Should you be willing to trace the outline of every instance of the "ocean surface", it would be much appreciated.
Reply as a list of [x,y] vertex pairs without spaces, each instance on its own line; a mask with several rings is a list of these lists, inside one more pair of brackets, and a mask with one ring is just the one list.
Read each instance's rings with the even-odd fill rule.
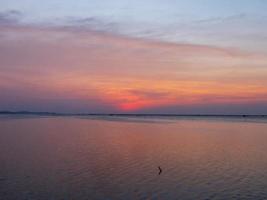
[[[7,200],[137,200],[188,199],[192,200],[217,199],[267,199],[267,118],[221,117],[155,117],[75,116],[35,116],[13,115],[0,115],[0,200]],[[159,174],[159,165],[163,171]]]

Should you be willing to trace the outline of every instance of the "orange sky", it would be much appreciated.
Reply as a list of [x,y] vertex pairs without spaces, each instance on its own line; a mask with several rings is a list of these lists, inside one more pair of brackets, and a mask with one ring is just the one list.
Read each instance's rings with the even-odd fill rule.
[[[70,107],[75,111],[97,112],[98,108],[109,106],[106,112],[140,112],[144,109],[173,106],[181,106],[219,104],[232,104],[261,103],[267,101],[267,56],[263,53],[258,53],[236,48],[224,48],[213,46],[162,42],[128,37],[93,31],[75,31],[67,28],[26,26],[8,26],[1,28],[0,47],[0,89],[4,97],[0,101],[1,109],[17,108],[15,101],[13,106],[7,102],[9,98],[17,98],[24,102],[30,102],[37,105],[33,109],[43,108],[52,109],[53,102],[71,100],[71,104],[66,103],[62,110],[67,112]],[[44,107],[37,102],[49,102]],[[79,107],[80,102],[85,102],[83,106]]]

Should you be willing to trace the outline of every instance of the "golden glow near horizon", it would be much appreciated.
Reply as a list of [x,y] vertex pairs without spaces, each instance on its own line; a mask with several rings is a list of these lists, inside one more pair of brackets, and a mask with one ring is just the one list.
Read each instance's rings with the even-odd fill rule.
[[[68,29],[51,27],[41,28],[30,26],[21,27],[9,26],[1,29],[0,45],[1,49],[1,61],[0,82],[3,93],[11,98],[15,96],[26,99],[30,97],[44,101],[66,100],[70,99],[78,104],[81,101],[90,104],[91,100],[98,106],[109,105],[115,110],[129,112],[150,108],[177,106],[220,104],[232,103],[237,104],[267,102],[267,96],[267,56],[263,53],[251,52],[233,48],[222,48],[214,46],[172,43],[147,40],[89,31],[73,31]],[[85,104],[84,109],[88,109]]]

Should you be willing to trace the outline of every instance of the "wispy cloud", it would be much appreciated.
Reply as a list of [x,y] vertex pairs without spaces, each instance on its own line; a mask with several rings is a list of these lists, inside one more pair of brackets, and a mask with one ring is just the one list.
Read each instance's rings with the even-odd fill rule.
[[7,25],[11,25],[18,24],[20,20],[21,16],[22,18],[22,13],[20,11],[14,10],[7,10],[9,11],[1,12],[0,13],[0,25],[2,26]]
[[[233,15],[207,17],[203,18],[192,17],[192,16],[187,19],[181,19],[177,16],[171,21],[163,23],[144,21],[137,21],[128,19],[123,20],[112,17],[89,14],[85,16],[74,16],[76,15],[63,16],[51,19],[38,24],[32,22],[35,26],[39,26],[40,28],[47,27],[63,28],[75,31],[93,31],[116,35],[141,39],[174,43],[189,43],[203,45],[208,45],[226,47],[234,47],[234,48],[267,53],[267,47],[266,49],[267,39],[266,37],[267,33],[267,16],[260,14],[259,15],[243,12],[232,14]],[[5,26],[14,24],[23,26],[27,25],[31,26],[31,22],[24,23],[21,19],[26,18],[22,12],[15,10],[7,10],[7,11],[0,13],[0,23]]]
[[62,26],[65,26],[71,28],[95,30],[96,31],[102,31],[114,33],[119,33],[119,24],[115,22],[110,21],[101,19],[94,16],[89,17],[81,18],[75,17],[67,17],[62,20]]
[[6,26],[1,26],[0,49],[0,86],[1,98],[0,102],[1,108],[16,108],[23,105],[15,101],[8,101],[8,99],[18,99],[25,105],[33,104],[36,108],[41,105],[45,109],[53,110],[62,102],[62,110],[70,108],[74,110],[107,111],[123,111],[128,112],[150,110],[155,111],[175,107],[199,106],[205,109],[209,105],[216,105],[255,103],[267,100],[267,82],[265,78],[267,61],[265,53],[255,53],[234,48],[224,48],[216,46],[160,41],[154,41],[150,39],[138,38],[117,33],[116,26],[94,18],[74,19],[69,19],[69,26],[60,25],[24,24],[18,20],[17,13],[2,14],[2,22]]

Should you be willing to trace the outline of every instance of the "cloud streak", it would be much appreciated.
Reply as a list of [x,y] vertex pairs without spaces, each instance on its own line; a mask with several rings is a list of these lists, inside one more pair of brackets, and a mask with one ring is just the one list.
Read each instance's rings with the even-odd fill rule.
[[[168,111],[171,107],[185,108],[189,111],[197,107],[198,109],[218,105],[224,107],[229,104],[258,104],[267,100],[267,82],[264,76],[267,72],[267,61],[265,53],[254,53],[233,48],[224,48],[216,46],[165,42],[130,37],[112,32],[95,30],[94,26],[98,26],[99,22],[93,18],[85,19],[74,23],[85,23],[90,24],[86,28],[74,26],[69,27],[59,26],[45,26],[25,25],[11,20],[10,13],[2,16],[2,21],[7,25],[0,28],[1,33],[0,42],[0,90],[1,94],[0,109],[18,109],[16,108],[56,111],[118,112],[145,112]],[[12,102],[8,99],[17,99]]]
[[18,25],[19,21],[20,21],[19,19],[22,15],[22,13],[16,10],[7,10],[9,11],[1,12],[0,13],[0,24],[1,26],[10,25]]

